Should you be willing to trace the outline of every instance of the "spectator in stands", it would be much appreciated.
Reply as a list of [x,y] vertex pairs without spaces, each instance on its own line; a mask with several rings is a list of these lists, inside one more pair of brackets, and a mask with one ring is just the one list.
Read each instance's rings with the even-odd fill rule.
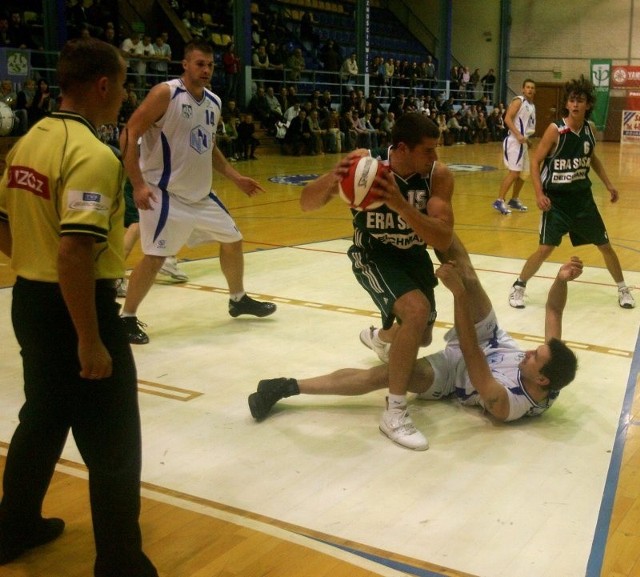
[[331,92],[327,89],[325,89],[319,99],[319,106],[326,109],[330,112],[334,110],[334,104],[333,106],[332,96]]
[[36,90],[36,84],[35,80],[28,78],[23,84],[22,88],[17,94],[16,107],[15,111],[20,123],[19,132],[21,135],[26,133],[30,127],[28,115],[29,115],[29,110],[32,105]]
[[241,119],[237,126],[237,144],[241,160],[256,160],[255,151],[260,142],[254,135],[256,129],[251,112],[247,112],[241,116]]
[[134,82],[130,80],[126,82],[125,88],[126,96],[120,109],[118,121],[121,127],[125,125],[139,104]]
[[453,142],[457,144],[466,144],[466,135],[460,122],[461,114],[460,112],[453,112],[453,110],[449,113],[449,117],[447,121],[447,126],[450,132],[453,136]]
[[142,38],[143,51],[139,65],[139,69],[140,79],[142,83],[140,87],[149,88],[155,83],[155,74],[146,75],[148,70],[147,63],[151,64],[151,61],[155,61],[156,55],[154,45],[151,36],[145,33]]
[[89,34],[94,37],[99,38],[103,35],[104,30],[100,22],[96,22],[92,20],[92,15],[88,8],[82,0],[80,0],[71,5],[72,4],[67,3],[67,20],[72,30],[72,36],[79,36],[81,30],[83,29],[88,30]]
[[439,129],[440,133],[440,137],[438,143],[440,145],[449,145],[452,143],[450,139],[450,132],[447,123],[446,115],[443,113],[438,113],[436,119],[436,123]]
[[144,47],[139,33],[134,31],[122,42],[121,49],[127,56],[127,64],[129,72],[128,77],[133,80],[138,87],[144,86],[145,82],[146,68],[146,63],[142,60],[144,53]]
[[270,68],[270,60],[264,45],[260,45],[253,51],[252,58],[252,66],[253,68],[252,73],[253,81],[257,84],[269,80],[269,76],[268,72]]
[[451,67],[449,79],[450,83],[450,94],[452,97],[454,102],[459,99],[459,88],[460,90],[459,81],[459,67],[455,65]]
[[235,50],[235,46],[233,42],[228,42],[222,57],[222,62],[224,75],[225,91],[225,99],[237,98],[238,94],[238,81],[240,70],[240,59]]
[[379,99],[379,92],[375,89],[371,89],[369,96],[366,100],[366,103],[370,105],[370,110],[373,115],[380,115],[385,113],[386,111]]
[[50,90],[49,84],[43,78],[38,81],[31,106],[28,110],[29,126],[33,126],[36,122],[47,115],[54,110],[55,99]]
[[488,114],[489,113],[487,103],[487,98],[485,95],[481,95],[479,99],[475,102],[475,107],[478,112],[482,111],[484,114],[486,118]]
[[354,126],[353,119],[353,109],[349,108],[343,107],[340,115],[339,124],[340,130],[344,136],[342,144],[342,152],[349,152],[355,149],[357,141],[358,134]]
[[32,37],[29,29],[22,21],[22,16],[19,10],[13,10],[10,12],[9,23],[9,34],[12,43],[11,45],[15,47],[27,49],[36,49],[37,47]]
[[343,93],[353,90],[354,86],[357,81],[358,73],[359,73],[358,66],[356,59],[356,53],[352,52],[350,56],[343,62],[340,70],[342,87],[343,87]]
[[500,111],[498,107],[494,107],[489,115],[487,119],[487,123],[489,131],[490,136],[493,141],[502,141],[506,135],[505,127],[504,122],[504,118],[500,115]]
[[301,108],[299,102],[295,102],[285,109],[283,122],[285,123],[288,128],[293,120],[293,119],[297,117]]
[[446,114],[447,116],[451,112],[455,111],[454,107],[455,103],[454,102],[454,98],[453,94],[451,94],[448,99],[443,102],[440,107],[440,111]]
[[338,111],[331,110],[327,122],[327,133],[325,139],[325,151],[331,153],[340,153],[342,150],[342,144],[344,140],[344,135],[340,128],[340,116]]
[[284,141],[284,151],[288,154],[299,156],[302,154],[310,154],[314,150],[315,138],[312,132],[310,123],[308,119],[306,110],[301,106],[297,116],[292,119],[287,129]]
[[475,118],[469,108],[465,108],[461,115],[459,119],[459,123],[462,128],[466,144],[471,144],[475,143],[477,134],[477,128]]
[[366,115],[367,114],[372,125],[376,132],[377,139],[379,147],[384,147],[388,146],[389,140],[386,131],[382,129],[382,123],[387,113],[375,114],[367,111]]
[[388,111],[384,116],[381,123],[381,129],[386,135],[386,140],[389,144],[391,141],[391,133],[393,128],[395,124],[395,115],[393,111]]
[[388,58],[385,63],[385,82],[387,93],[388,98],[391,98],[393,95],[393,90],[395,74],[395,62],[393,58]]
[[0,11],[0,48],[9,47],[18,47],[14,46],[14,42],[9,32],[9,21],[8,14]]
[[207,30],[205,21],[204,20],[202,12],[196,12],[191,20],[190,33],[194,39],[203,39],[206,35]]
[[289,102],[293,103],[295,102],[299,102],[298,92],[295,84],[290,84],[287,88],[288,95],[287,97]]
[[436,89],[437,78],[436,73],[436,68],[432,58],[429,54],[423,64],[423,72],[425,80],[425,88],[429,96],[432,98],[434,97]]
[[405,112],[405,105],[406,97],[404,92],[399,92],[393,99],[389,106],[388,111],[393,112],[396,120]]
[[458,80],[459,100],[462,104],[467,101],[469,97],[468,94],[470,78],[471,77],[469,69],[466,65],[458,68]]
[[194,18],[193,12],[190,10],[185,10],[183,13],[182,22],[187,30],[191,33],[192,26],[192,22]]
[[313,13],[309,11],[305,11],[302,15],[300,22],[300,39],[305,45],[305,49],[312,51],[316,49],[319,43],[319,37],[315,32],[314,27],[317,23],[313,17]]
[[222,115],[226,120],[229,123],[233,122],[236,127],[240,120],[240,111],[237,105],[237,101],[232,98],[223,103],[222,110]]
[[324,144],[327,131],[321,124],[320,118],[318,110],[312,108],[308,115],[310,128],[314,140],[311,147],[311,154],[324,154],[325,149]]
[[320,48],[319,59],[323,66],[325,72],[329,73],[327,79],[331,86],[339,84],[339,77],[338,73],[340,70],[342,60],[339,52],[336,47],[335,43],[332,39],[328,39],[326,43]]
[[368,134],[368,138],[362,140],[368,141],[370,145],[366,148],[378,148],[378,136],[377,129],[373,125],[371,121],[371,114],[367,112],[363,115],[358,117],[358,124],[361,129]]
[[238,135],[234,120],[227,120],[222,116],[218,124],[216,132],[216,145],[230,162],[236,162],[238,159],[238,155],[236,149]]
[[489,130],[487,121],[484,112],[480,111],[479,110],[476,122],[477,138],[478,143],[485,143],[489,142]]
[[482,95],[482,86],[480,81],[480,77],[479,68],[476,68],[470,75],[468,95],[468,100],[479,100]]
[[258,20],[253,17],[251,24],[251,42],[253,47],[256,48],[264,44],[262,36],[263,31]]
[[149,64],[153,76],[155,77],[154,84],[164,81],[168,79],[169,66],[172,56],[171,48],[167,41],[168,33],[164,33],[157,36],[153,46],[155,53],[155,57]]
[[284,82],[284,74],[286,59],[286,55],[282,46],[279,42],[274,41],[270,41],[267,46],[266,51],[269,63],[268,66],[268,71],[265,73],[271,85],[276,86]]
[[[274,124],[283,120],[283,111],[280,104],[279,100],[275,94],[273,86],[268,86],[265,93],[265,97],[270,109],[270,115],[273,120],[274,118]],[[272,135],[270,131],[271,136],[276,132],[274,130]]]
[[413,93],[417,99],[421,99],[422,93],[422,89],[424,85],[421,75],[420,67],[417,61],[414,60],[410,65],[407,73],[409,85]]
[[493,103],[494,97],[494,89],[496,81],[495,71],[492,67],[480,80],[484,90],[484,94],[487,98],[488,103]]
[[289,57],[287,61],[288,75],[288,79],[292,82],[298,82],[301,80],[301,76],[306,67],[306,64],[300,48],[295,48]]
[[105,28],[104,32],[101,39],[111,45],[119,48],[121,44],[117,36],[115,28],[113,22],[107,22]]
[[373,79],[373,84],[376,88],[377,93],[381,95],[385,95],[386,91],[385,82],[385,66],[384,59],[380,56],[375,56],[372,61],[371,68],[370,72]]
[[408,60],[402,60],[396,59],[395,63],[394,76],[394,85],[399,89],[406,91],[408,90],[407,74],[409,66]]
[[256,120],[260,122],[263,128],[267,130],[272,130],[276,120],[273,116],[271,107],[266,97],[266,92],[263,85],[258,85],[255,93],[251,98],[247,106],[248,110]]
[[9,136],[16,136],[24,134],[28,121],[25,117],[24,111],[18,111],[17,109],[18,95],[15,90],[11,80],[8,79],[0,81],[0,101],[7,105],[13,113],[14,118],[17,118],[18,122],[14,122]]
[[3,79],[5,80],[0,81],[0,100],[12,109],[16,108],[17,98],[17,94],[14,88],[12,81],[8,79]]
[[355,147],[371,149],[372,147],[372,140],[370,132],[361,124],[358,109],[351,109],[351,126],[356,135],[355,142]]

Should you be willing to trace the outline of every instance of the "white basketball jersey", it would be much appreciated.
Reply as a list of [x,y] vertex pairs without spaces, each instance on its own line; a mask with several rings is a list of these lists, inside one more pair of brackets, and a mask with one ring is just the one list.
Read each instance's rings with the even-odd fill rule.
[[215,144],[215,135],[221,112],[221,99],[210,91],[205,89],[203,97],[199,102],[190,93],[179,78],[165,82],[170,87],[170,103],[163,117],[156,122],[146,131],[141,140],[140,153],[140,167],[146,181],[180,198],[187,203],[196,202],[204,198],[210,193],[212,184],[212,151]]
[[536,126],[535,105],[527,100],[524,96],[521,95],[516,97],[521,100],[522,103],[514,120],[514,124],[521,134],[528,137],[533,135],[535,132]]
[[[483,351],[493,377],[505,388],[509,397],[509,414],[506,420],[511,422],[524,416],[537,416],[549,408],[558,396],[558,392],[553,392],[543,401],[538,403],[530,397],[522,383],[519,365],[525,355],[523,351],[511,347],[510,338],[486,347]],[[465,405],[478,405],[484,407],[483,401],[471,383],[466,373],[465,391],[458,389],[456,393],[461,403]]]

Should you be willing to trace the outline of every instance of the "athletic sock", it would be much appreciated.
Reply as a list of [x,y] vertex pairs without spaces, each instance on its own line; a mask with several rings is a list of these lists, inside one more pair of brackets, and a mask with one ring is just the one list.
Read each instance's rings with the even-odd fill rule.
[[406,395],[402,395],[388,394],[388,409],[391,410],[403,409],[407,406]]

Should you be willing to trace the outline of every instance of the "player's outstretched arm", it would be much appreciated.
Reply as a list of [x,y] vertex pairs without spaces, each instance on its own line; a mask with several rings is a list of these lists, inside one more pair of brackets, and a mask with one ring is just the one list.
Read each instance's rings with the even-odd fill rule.
[[454,299],[454,321],[461,349],[471,383],[482,399],[485,407],[495,418],[504,421],[508,419],[510,410],[508,394],[503,386],[494,379],[484,354],[479,345],[470,304],[470,296],[465,287],[464,282],[453,263],[445,263],[438,268],[436,274],[445,286],[452,292]]
[[562,319],[567,300],[568,290],[567,283],[581,276],[583,269],[583,262],[577,257],[572,257],[570,261],[561,266],[553,283],[549,291],[546,305],[545,324],[545,340],[547,341],[552,338],[561,339],[562,329]]

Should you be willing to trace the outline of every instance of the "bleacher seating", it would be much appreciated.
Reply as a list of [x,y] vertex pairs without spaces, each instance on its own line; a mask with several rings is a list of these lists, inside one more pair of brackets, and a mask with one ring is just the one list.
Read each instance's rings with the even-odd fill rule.
[[[293,32],[299,34],[300,20],[305,11],[312,11],[316,25],[316,29],[322,40],[333,40],[347,53],[356,48],[356,33],[354,29],[354,2],[323,2],[316,0],[280,0],[274,2],[274,6],[284,9],[285,18]],[[423,60],[427,52],[424,46],[404,28],[391,11],[379,7],[379,2],[371,2],[371,21],[370,54],[404,60]]]

